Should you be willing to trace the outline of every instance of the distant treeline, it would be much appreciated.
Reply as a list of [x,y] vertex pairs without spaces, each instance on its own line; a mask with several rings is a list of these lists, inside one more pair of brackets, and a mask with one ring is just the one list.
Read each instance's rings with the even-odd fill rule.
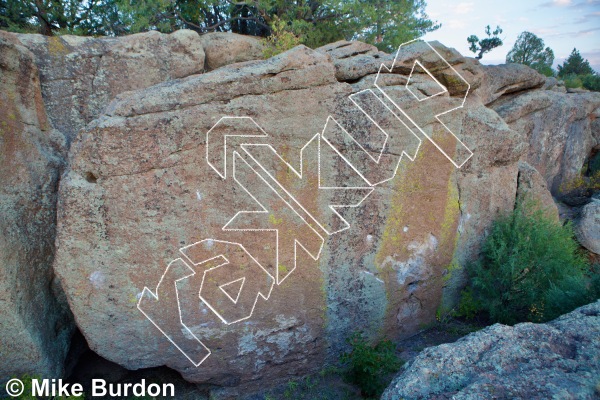
[[0,29],[21,32],[35,32],[47,35],[64,34],[116,36],[151,30],[169,32],[184,28],[204,32],[228,32],[265,37],[271,34],[273,25],[284,23],[287,30],[299,38],[302,43],[312,47],[343,39],[356,39],[377,45],[380,49],[392,51],[401,43],[421,36],[427,32],[437,29],[441,25],[429,19],[425,12],[426,2],[422,0],[298,0],[294,1],[274,0],[86,0],[0,0]]

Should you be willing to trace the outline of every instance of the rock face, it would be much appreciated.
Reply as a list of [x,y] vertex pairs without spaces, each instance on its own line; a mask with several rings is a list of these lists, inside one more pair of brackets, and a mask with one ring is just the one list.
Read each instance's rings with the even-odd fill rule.
[[600,255],[600,200],[594,199],[582,208],[580,215],[576,223],[576,227],[575,231],[578,239],[582,246],[595,253]]
[[[541,87],[546,84],[547,81],[545,77],[534,70],[524,65],[518,64],[506,64],[494,66],[484,66],[484,76],[481,80],[484,82],[477,95],[480,97],[483,104],[489,104],[503,96],[510,94]],[[553,86],[550,85],[549,89]]]
[[[16,35],[32,51],[39,66],[43,97],[51,122],[70,139],[69,164],[60,182],[55,248],[54,270],[79,328],[94,352],[129,369],[166,365],[180,372],[188,381],[207,384],[234,398],[271,384],[320,369],[323,364],[337,359],[352,331],[398,338],[413,334],[453,307],[464,277],[458,266],[474,258],[494,218],[513,209],[517,197],[529,193],[552,208],[552,193],[581,169],[597,140],[599,95],[558,93],[538,74],[524,66],[486,67],[436,42],[405,45],[398,57],[378,52],[372,45],[342,41],[314,50],[301,46],[263,61],[261,44],[255,39],[226,34],[198,35],[187,30],[168,35],[150,33],[121,38],[44,38],[34,35]],[[21,129],[40,127],[28,141],[51,129],[35,121]],[[53,211],[53,190],[41,188],[49,207]],[[25,268],[17,279],[29,279]]]
[[554,197],[560,200],[567,200],[571,191],[577,189],[583,167],[591,152],[598,144],[598,127],[595,116],[600,103],[600,93],[567,94],[550,91],[531,91],[519,95],[507,96],[494,102],[491,106],[507,123],[512,129],[522,133],[529,144],[526,160],[541,173]]
[[536,169],[525,162],[519,162],[519,169],[517,195],[517,200],[528,201],[534,201],[538,207],[546,211],[548,215],[558,220],[558,208],[554,200],[547,187],[544,179]]
[[67,352],[71,333],[74,328],[59,282],[53,273],[52,265],[54,252],[55,214],[59,172],[64,162],[64,138],[50,127],[44,108],[37,69],[32,54],[11,35],[0,31],[0,213],[0,318],[0,380],[3,384],[10,376],[37,373],[49,378],[59,378],[62,373],[62,364]]
[[205,54],[205,68],[208,70],[213,70],[229,64],[262,59],[264,46],[260,40],[254,37],[246,36],[233,33],[217,32],[212,33],[207,33],[202,35],[200,40]]
[[169,35],[153,31],[119,38],[104,38],[82,37],[68,35],[52,37],[30,34],[18,35],[19,40],[34,53],[40,72],[44,101],[53,126],[64,134],[70,143],[79,130],[92,120],[100,115],[106,105],[119,93],[151,86],[164,81],[203,72],[205,56],[200,38],[194,31],[181,30]]
[[[119,95],[100,118],[89,124],[72,147],[70,169],[61,182],[56,272],[66,284],[69,303],[88,342],[97,353],[130,369],[166,365],[181,372],[187,380],[243,389],[260,386],[265,375],[276,381],[304,373],[328,360],[336,359],[347,335],[354,330],[381,331],[394,338],[410,335],[434,319],[449,279],[441,279],[458,254],[469,257],[494,217],[515,207],[519,159],[526,151],[523,134],[510,129],[503,120],[474,96],[446,122],[473,151],[473,157],[459,171],[453,163],[462,165],[467,151],[433,119],[435,114],[460,106],[469,87],[450,67],[478,80],[470,62],[437,43],[434,51],[422,43],[406,48],[406,55],[378,77],[372,68],[352,84],[340,81],[339,57],[347,64],[375,54],[369,46],[357,44],[316,51],[301,46],[271,59],[227,66],[202,74]],[[268,300],[258,299],[249,319],[229,326],[225,309],[218,315],[207,308],[210,298],[197,304],[202,268],[191,278],[178,283],[178,294],[155,288],[163,274],[170,283],[189,274],[182,263],[169,264],[179,257],[194,263],[231,251],[221,241],[240,243],[266,270],[238,277],[236,272],[217,283],[223,292],[225,284],[251,285]],[[251,165],[271,175],[303,208],[319,225],[313,232],[275,198]],[[321,179],[333,187],[362,188],[363,192],[321,191],[314,184],[318,171],[314,163],[307,160],[300,180],[274,155],[274,151],[297,169],[302,148],[306,158],[320,162]],[[336,121],[358,139],[369,152],[381,151],[382,141],[375,121],[394,136],[379,166],[371,162],[357,146],[350,144]],[[328,211],[330,204],[356,204],[372,184],[393,177],[397,162],[401,162],[394,179],[376,187],[362,206],[340,211],[351,227],[339,235],[323,233],[343,230],[343,221]],[[441,88],[423,72],[412,75],[409,92],[405,86],[416,58],[450,89],[430,102],[416,102],[414,93],[431,97]],[[418,134],[405,130],[385,105],[393,106],[400,103],[423,127]],[[190,333],[214,352],[196,369],[135,306],[139,307],[198,363],[206,354]],[[224,150],[222,136],[233,134],[256,137],[250,141],[273,145],[247,151],[231,138]],[[275,229],[300,242],[316,261],[299,248],[296,260],[292,242],[277,243],[261,229]],[[235,219],[237,212],[261,210],[249,194],[269,210],[268,218]],[[350,162],[346,162],[323,142],[319,160],[313,139],[318,131]],[[182,337],[176,306],[180,307],[189,334]],[[375,80],[388,97],[376,96],[373,91]],[[159,302],[153,304],[149,291],[158,290]],[[240,169],[232,182],[233,158]],[[239,117],[223,121],[211,130],[224,116]],[[198,243],[192,250],[177,250]],[[217,302],[212,311],[226,305]]]
[[[251,254],[273,266],[279,265],[270,260],[271,250],[276,248],[269,235],[244,232],[224,232],[220,230],[242,206],[254,207],[247,194],[214,172],[206,161],[206,133],[223,115],[254,116],[270,134],[285,135],[289,153],[293,154],[320,129],[327,116],[323,105],[348,92],[348,88],[334,80],[332,65],[324,57],[305,48],[299,48],[288,55],[256,64],[227,67],[122,97],[109,107],[109,113],[90,125],[73,147],[70,172],[62,179],[59,212],[61,231],[57,243],[57,274],[72,283],[67,291],[71,306],[81,317],[77,323],[93,349],[104,357],[133,369],[165,364],[179,371],[189,380],[227,386],[256,381],[266,374],[277,378],[284,363],[287,373],[303,373],[311,369],[310,360],[320,359],[326,345],[323,332],[326,306],[322,285],[322,273],[315,262],[302,259],[306,264],[284,283],[285,290],[274,291],[268,302],[259,300],[252,320],[226,326],[204,305],[199,310],[198,287],[179,293],[188,326],[214,353],[197,369],[135,308],[145,286],[153,290],[170,261],[182,256],[178,249],[209,237],[243,244]],[[175,304],[174,321],[164,321],[166,328],[176,332],[181,329]],[[290,217],[277,209],[271,219],[276,222]],[[280,261],[281,268],[293,269],[293,260]],[[240,126],[239,132],[254,133],[251,126]],[[97,313],[84,308],[97,305],[104,311]],[[254,273],[262,282],[264,274],[259,270]],[[83,251],[72,252],[73,245]],[[244,285],[250,287],[250,276]],[[302,123],[306,129],[297,130]]]
[[[206,134],[222,116],[253,117],[272,138],[267,140],[294,165],[299,165],[300,150],[323,128],[330,115],[347,127],[367,133],[376,128],[347,97],[357,91],[350,85],[336,81],[334,65],[326,55],[301,47],[269,60],[235,65],[121,96],[107,108],[106,114],[88,126],[72,149],[71,167],[61,183],[60,225],[56,269],[62,280],[70,282],[67,295],[83,334],[96,352],[131,369],[165,364],[181,372],[188,380],[226,386],[260,384],[264,375],[276,380],[308,372],[327,358],[335,357],[348,331],[377,325],[395,335],[414,332],[413,321],[427,321],[435,315],[436,302],[419,305],[419,298],[439,298],[444,288],[438,277],[451,260],[459,214],[456,189],[451,177],[456,168],[430,143],[422,143],[421,155],[412,166],[407,160],[400,164],[405,177],[372,194],[370,210],[350,209],[342,214],[353,224],[349,234],[328,238],[317,263],[301,252],[297,267],[288,247],[278,262],[271,261],[276,245],[268,234],[222,230],[239,210],[256,209],[247,193],[215,173],[204,157],[217,157],[223,145],[207,149]],[[140,297],[142,310],[149,298],[142,293],[144,286],[154,289],[167,265],[178,256],[178,249],[208,238],[240,243],[278,278],[268,301],[259,300],[250,320],[226,326],[205,306],[198,310],[197,291],[181,289],[179,296],[188,326],[214,353],[197,369],[135,308]],[[334,199],[324,196],[314,205],[315,194],[310,182],[317,170],[307,169],[308,181],[295,182],[268,153],[259,155],[262,165],[275,171],[278,181],[294,191],[294,196],[305,206],[324,214]],[[273,208],[264,228],[273,229],[286,222],[282,229],[298,231],[302,245],[318,254],[320,237],[285,212],[274,197],[265,200]],[[333,184],[361,181],[330,149],[321,171],[342,171],[329,177]],[[425,201],[433,202],[426,225],[421,224],[417,206]],[[420,141],[411,134],[402,148],[414,157]],[[179,320],[159,321],[164,330],[178,335]],[[247,119],[234,133],[260,134]],[[250,176],[248,188],[258,187],[255,197],[269,190]],[[402,191],[419,181],[428,189],[423,192]],[[339,221],[324,221],[330,229],[340,229]],[[386,108],[371,115],[384,121]],[[258,271],[252,286],[267,276]],[[401,95],[399,88],[389,85],[389,93]],[[394,204],[405,204],[405,209],[394,209]],[[91,311],[99,305],[104,312]]]
[[429,348],[420,353],[391,384],[382,396],[383,400],[449,398],[461,399],[524,398],[550,398],[558,396],[562,398],[593,399],[599,395],[597,387],[600,367],[600,301],[578,309],[547,324],[522,323],[511,327],[497,324],[463,338],[454,343]]

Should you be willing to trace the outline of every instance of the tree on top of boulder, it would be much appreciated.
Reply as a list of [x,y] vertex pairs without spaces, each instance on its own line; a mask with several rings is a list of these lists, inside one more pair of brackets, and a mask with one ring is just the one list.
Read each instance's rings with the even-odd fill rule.
[[508,54],[506,58],[506,63],[514,63],[523,64],[531,67],[541,73],[547,76],[551,76],[555,73],[552,69],[552,65],[554,61],[554,52],[548,47],[544,47],[544,41],[533,33],[524,31],[518,37],[512,49]]
[[503,45],[503,41],[498,37],[503,31],[498,25],[492,33],[490,26],[489,25],[485,27],[485,32],[488,37],[483,39],[479,39],[476,35],[472,35],[467,38],[467,40],[470,44],[469,48],[473,53],[477,54],[475,58],[478,59],[482,59],[483,55],[498,47]]
[[431,20],[425,12],[426,2],[422,0],[368,0],[358,1],[344,1],[340,3],[347,3],[346,8],[350,17],[349,21],[350,31],[356,33],[351,37],[345,38],[358,40],[376,45],[380,50],[392,53],[396,51],[400,45],[408,41],[415,39],[439,28],[441,24]]
[[62,0],[38,0],[34,1],[12,0],[0,0],[0,29],[16,32],[27,33],[39,33],[49,36],[56,34],[99,35],[119,35],[129,33],[121,19],[122,15],[114,0],[94,1]]

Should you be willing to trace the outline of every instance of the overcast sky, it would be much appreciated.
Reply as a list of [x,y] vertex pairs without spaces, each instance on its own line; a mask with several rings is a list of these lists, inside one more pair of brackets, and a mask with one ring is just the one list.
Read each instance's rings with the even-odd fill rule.
[[555,56],[555,66],[562,63],[575,46],[585,58],[587,58],[594,69],[600,73],[600,0],[510,0],[494,1],[490,0],[449,2],[442,0],[427,0],[427,12],[431,19],[443,23],[441,28],[426,35],[425,40],[437,40],[449,47],[454,47],[464,55],[475,56],[468,48],[469,46],[466,38],[473,33],[480,38],[485,37],[484,28],[489,24],[493,29],[498,24],[503,30],[501,37],[504,42],[503,46],[483,56],[482,62],[486,64],[504,63],[506,55],[513,45],[519,33],[526,30],[534,33],[544,40],[545,45],[553,49]]

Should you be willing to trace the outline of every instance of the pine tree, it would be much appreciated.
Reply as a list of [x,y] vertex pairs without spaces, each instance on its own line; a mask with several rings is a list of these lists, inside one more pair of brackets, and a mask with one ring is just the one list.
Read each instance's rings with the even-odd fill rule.
[[583,58],[578,50],[575,47],[572,52],[565,62],[562,65],[558,66],[558,77],[565,77],[569,75],[594,75],[595,71],[591,67],[588,60]]
[[481,59],[485,53],[489,52],[495,48],[503,45],[503,41],[498,37],[503,31],[498,25],[492,33],[489,25],[485,27],[485,32],[488,37],[483,39],[479,39],[476,35],[472,35],[467,38],[467,40],[470,44],[470,49],[473,53],[477,54],[475,59]]
[[355,0],[346,2],[351,10],[351,16],[350,23],[353,24],[351,31],[356,32],[350,39],[360,40],[365,42],[375,44],[381,51],[395,52],[401,44],[421,36],[437,29],[442,25],[434,21],[430,20],[425,11],[426,2],[422,0]]
[[67,33],[83,35],[117,35],[154,30],[167,33],[184,28],[195,30],[201,33],[212,32],[230,32],[263,37],[271,35],[275,20],[280,30],[282,21],[286,30],[312,48],[341,39],[360,40],[375,44],[382,50],[393,52],[404,42],[417,38],[430,31],[437,29],[440,25],[429,19],[425,12],[426,2],[422,0],[238,0],[99,0],[90,1],[70,0],[0,0],[0,29],[15,31],[32,31],[49,35]]

